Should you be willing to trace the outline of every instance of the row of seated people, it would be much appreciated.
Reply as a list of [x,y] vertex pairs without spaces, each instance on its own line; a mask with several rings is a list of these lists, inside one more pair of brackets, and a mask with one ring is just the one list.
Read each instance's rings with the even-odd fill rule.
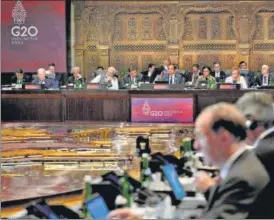
[[[274,75],[270,73],[268,65],[263,65],[260,74],[255,75],[247,70],[246,69],[246,62],[241,62],[239,66],[241,68],[233,68],[230,75],[221,70],[220,62],[213,62],[213,72],[210,66],[204,66],[200,72],[199,65],[195,63],[192,67],[192,71],[181,72],[177,65],[170,64],[167,59],[160,68],[156,68],[154,64],[149,64],[148,70],[141,73],[138,73],[137,69],[133,68],[129,68],[129,72],[123,76],[119,77],[115,68],[110,66],[106,71],[101,67],[97,68],[97,71],[92,75],[92,79],[88,80],[82,75],[79,67],[72,67],[72,75],[68,77],[64,77],[64,75],[56,73],[54,64],[49,64],[48,71],[42,68],[38,69],[36,78],[31,82],[34,84],[43,84],[45,88],[58,88],[65,85],[78,83],[82,84],[89,83],[97,83],[106,85],[106,88],[113,90],[137,87],[142,83],[154,83],[158,81],[164,81],[170,84],[188,84],[196,86],[203,81],[212,81],[216,83],[218,82],[235,83],[240,84],[243,89],[256,86],[268,86],[274,84]],[[18,69],[15,76],[12,79],[12,83],[30,82],[29,78],[24,74],[22,69]]]

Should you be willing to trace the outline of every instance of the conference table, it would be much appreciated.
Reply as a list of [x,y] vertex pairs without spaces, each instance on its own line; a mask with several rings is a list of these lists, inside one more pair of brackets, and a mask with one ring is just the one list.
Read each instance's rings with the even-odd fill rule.
[[[191,120],[193,121],[204,107],[223,101],[233,103],[246,92],[254,91],[256,89],[238,90],[212,89],[164,90],[119,90],[115,91],[99,90],[12,90],[2,91],[1,109],[2,113],[2,121],[34,121],[41,122],[45,121],[49,122],[54,121],[96,121],[129,122],[134,122],[131,117],[132,115],[132,101],[134,98],[149,99],[166,99],[165,101],[170,99],[191,98],[193,102],[193,116]],[[267,89],[265,90],[258,90],[272,94],[274,98],[274,90]]]

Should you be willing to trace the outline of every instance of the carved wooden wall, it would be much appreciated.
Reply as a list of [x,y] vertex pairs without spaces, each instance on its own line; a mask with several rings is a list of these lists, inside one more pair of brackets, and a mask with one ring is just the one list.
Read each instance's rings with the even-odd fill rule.
[[126,1],[75,1],[72,8],[74,16],[71,20],[75,27],[75,42],[72,46],[75,52],[74,62],[84,70],[85,75],[91,72],[99,65],[106,67],[112,65],[119,69],[125,69],[130,66],[134,66],[144,70],[150,62],[160,65],[165,58],[170,58],[173,63],[178,63],[181,68],[188,69],[193,63],[210,64],[215,61],[220,61],[224,70],[237,65],[239,61],[243,60],[247,61],[250,69],[259,70],[262,64],[269,64],[274,71],[274,1],[248,2],[237,1],[231,2],[212,2],[209,6],[208,2],[188,1],[149,1],[132,2]]

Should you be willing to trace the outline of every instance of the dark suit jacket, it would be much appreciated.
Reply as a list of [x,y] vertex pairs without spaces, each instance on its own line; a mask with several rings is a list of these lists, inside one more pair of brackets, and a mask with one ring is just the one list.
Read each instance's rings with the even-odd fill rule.
[[[191,84],[192,80],[192,77],[193,73],[191,72],[187,72],[184,74],[185,82],[190,82]],[[196,84],[197,81],[199,77],[199,75],[196,75],[193,83]]]
[[[263,80],[263,75],[261,74],[259,75],[258,75],[255,77],[253,83],[252,81],[253,86],[262,86]],[[270,83],[270,79],[274,79],[274,78],[273,74],[269,74],[268,81],[268,85]]]
[[[129,86],[132,82],[130,74],[126,74],[123,78],[121,84],[122,82],[122,87],[125,87],[126,84],[129,84]],[[144,77],[140,74],[139,73],[136,77],[136,82],[137,84],[142,81],[142,77]]]
[[206,219],[229,218],[235,219],[246,218],[257,218],[264,215],[264,211],[260,210],[257,205],[258,205],[258,200],[260,195],[267,186],[270,180],[268,175],[263,165],[257,157],[253,151],[245,150],[236,160],[232,165],[230,170],[226,178],[219,184],[217,184],[211,188],[209,190],[207,194],[208,204],[205,210],[204,216]]
[[[47,78],[45,78],[45,81],[44,88],[48,89],[53,88],[57,88],[55,80]],[[39,84],[39,79],[36,79],[31,82],[34,84]]]
[[[68,77],[67,83],[70,84],[71,83],[75,84],[75,78],[72,74],[72,76]],[[85,83],[86,82],[86,78],[84,77],[83,76],[80,80],[83,82],[81,83]]]
[[[273,207],[274,201],[274,132],[271,132],[261,140],[259,141],[257,146],[254,150],[256,154],[264,166],[269,175],[270,179],[270,182],[267,187],[263,192],[260,197],[258,201],[258,207],[266,214],[263,216],[258,216],[258,218],[269,218],[274,219],[274,205]],[[265,203],[260,203],[261,200],[268,201],[270,201]]]
[[[184,82],[184,79],[181,74],[177,73],[175,73],[174,84],[180,84]],[[164,81],[168,81],[169,83],[170,79],[170,78],[169,74],[164,74],[163,77],[162,81],[163,80]]]
[[[30,77],[26,75],[24,75],[23,78],[23,83],[30,82]],[[11,82],[12,84],[17,83],[17,76],[16,75],[11,78]]]
[[147,82],[148,80],[149,83],[153,83],[155,79],[157,76],[157,71],[154,71],[149,78],[148,74],[148,70],[145,71],[141,73],[143,75],[142,80],[142,81]]
[[225,82],[226,77],[226,73],[224,71],[220,71],[220,77],[217,77],[216,79],[215,72],[212,72],[211,74],[216,80],[216,82]]

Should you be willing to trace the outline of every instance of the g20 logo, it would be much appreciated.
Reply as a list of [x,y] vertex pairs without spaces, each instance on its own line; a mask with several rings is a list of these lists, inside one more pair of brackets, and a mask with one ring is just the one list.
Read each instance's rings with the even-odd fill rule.
[[150,114],[152,116],[160,117],[164,115],[164,112],[162,111],[151,111]]
[[37,36],[38,32],[38,29],[34,26],[27,27],[25,26],[14,26],[11,30],[11,32],[12,36],[17,37],[33,37]]

